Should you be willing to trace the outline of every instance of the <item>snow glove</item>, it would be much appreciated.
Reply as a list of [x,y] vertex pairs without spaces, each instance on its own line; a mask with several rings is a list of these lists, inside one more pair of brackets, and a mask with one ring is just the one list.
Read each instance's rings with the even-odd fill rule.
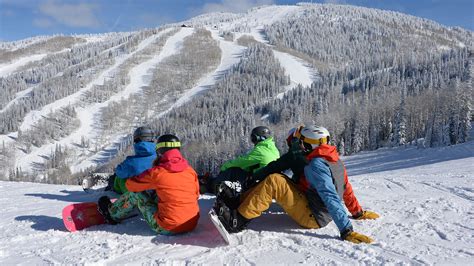
[[370,211],[369,211],[363,210],[365,211],[361,211],[352,217],[355,219],[360,220],[367,220],[372,219],[370,220],[376,219],[380,217],[377,213]]
[[356,244],[363,243],[371,244],[374,240],[371,238],[365,235],[355,232],[351,230],[349,230],[344,233],[340,236],[344,239],[343,240],[349,241]]

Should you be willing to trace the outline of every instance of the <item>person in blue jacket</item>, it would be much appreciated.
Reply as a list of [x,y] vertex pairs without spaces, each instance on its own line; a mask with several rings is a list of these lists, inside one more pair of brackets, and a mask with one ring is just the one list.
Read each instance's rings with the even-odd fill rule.
[[138,175],[152,167],[153,162],[157,157],[154,140],[155,138],[153,131],[149,127],[143,126],[144,127],[139,127],[135,130],[133,135],[135,155],[126,157],[126,159],[116,167],[115,172],[109,179],[109,184],[105,190],[112,190],[118,193],[122,194],[128,191],[125,185],[127,179]]

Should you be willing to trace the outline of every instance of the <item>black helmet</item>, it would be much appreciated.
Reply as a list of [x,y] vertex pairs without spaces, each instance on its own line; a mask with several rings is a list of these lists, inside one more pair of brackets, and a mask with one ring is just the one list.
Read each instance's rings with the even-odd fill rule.
[[158,139],[156,147],[157,150],[161,148],[180,148],[181,146],[180,140],[174,135],[170,134],[167,134],[160,136]]
[[143,127],[139,127],[134,131],[133,136],[134,143],[141,142],[141,141],[152,142],[154,141],[154,133],[151,129],[150,127],[144,126]]
[[271,137],[271,133],[270,129],[264,126],[259,126],[252,129],[251,134],[251,140],[253,144],[257,144],[259,142]]

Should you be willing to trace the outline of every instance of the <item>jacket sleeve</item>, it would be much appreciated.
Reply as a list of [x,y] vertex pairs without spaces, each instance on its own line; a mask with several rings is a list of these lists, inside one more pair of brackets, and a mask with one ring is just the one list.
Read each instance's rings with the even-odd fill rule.
[[353,216],[355,216],[363,210],[354,194],[352,187],[348,179],[347,173],[345,169],[344,170],[344,176],[345,188],[343,196],[344,200],[344,202],[347,208],[352,215]]
[[156,173],[157,169],[152,168],[147,170],[141,174],[137,176],[127,179],[126,184],[126,188],[131,192],[139,192],[152,189],[155,189],[156,185],[156,181],[154,181]]
[[347,215],[344,207],[333,183],[329,166],[320,158],[314,158],[310,163],[310,164],[305,167],[304,172],[307,179],[312,189],[316,190],[318,194],[324,203],[328,210],[332,218],[336,224],[341,233],[353,227]]
[[220,171],[224,171],[228,169],[233,167],[237,167],[243,169],[247,169],[252,167],[253,166],[258,166],[260,163],[262,159],[262,153],[260,147],[256,147],[252,150],[248,153],[248,154],[240,156],[232,160],[227,161],[227,162],[222,165]]
[[260,181],[264,179],[267,176],[274,173],[279,173],[290,168],[291,166],[289,162],[290,162],[290,158],[288,158],[292,155],[288,153],[286,153],[276,160],[271,162],[267,165],[265,167],[261,168],[254,173],[252,175],[253,179],[256,180]]
[[129,159],[127,158],[120,164],[116,167],[115,172],[116,176],[120,178],[125,179],[130,177],[134,175],[130,174],[135,172],[135,170]]

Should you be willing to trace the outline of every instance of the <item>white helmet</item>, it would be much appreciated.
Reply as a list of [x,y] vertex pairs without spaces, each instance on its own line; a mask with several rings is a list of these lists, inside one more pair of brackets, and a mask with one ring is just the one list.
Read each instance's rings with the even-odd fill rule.
[[316,148],[317,147],[322,144],[328,144],[329,142],[330,134],[328,130],[326,128],[312,125],[310,126],[304,126],[300,128],[296,134],[297,137],[302,141],[305,146],[311,147],[311,150]]

